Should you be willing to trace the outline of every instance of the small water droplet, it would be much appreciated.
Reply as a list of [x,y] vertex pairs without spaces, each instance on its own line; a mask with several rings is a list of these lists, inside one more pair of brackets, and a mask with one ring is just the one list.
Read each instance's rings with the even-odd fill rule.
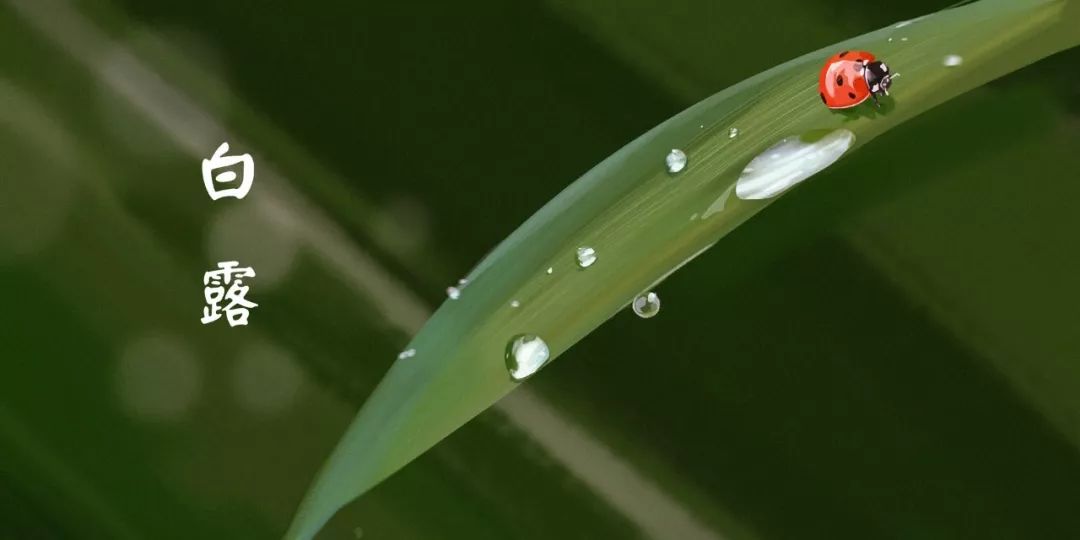
[[691,221],[696,220],[698,219],[699,215],[698,213],[695,213],[691,215],[690,219]]
[[402,360],[407,359],[412,357],[416,355],[416,350],[412,348],[403,351],[397,356],[398,360]]
[[687,156],[682,150],[676,149],[672,149],[666,157],[665,161],[666,163],[667,171],[672,174],[676,174],[684,170],[687,164]]
[[943,65],[947,67],[953,67],[961,65],[963,62],[963,58],[960,56],[955,54],[951,54],[944,57],[943,61]]
[[469,283],[469,282],[467,279],[463,278],[461,279],[459,279],[458,284],[459,287],[463,287]]
[[892,37],[890,37],[886,40],[889,42],[893,42],[894,38]]
[[447,296],[452,300],[456,300],[460,298],[461,292],[459,288],[454,286],[451,286],[446,289]]
[[642,318],[651,318],[658,314],[661,305],[659,297],[652,291],[638,296],[632,301],[632,308],[635,314]]
[[512,308],[516,308],[520,307],[520,303],[518,300],[514,300],[510,302],[510,305]]
[[907,42],[909,38],[907,37],[901,37],[901,41],[903,42]]
[[578,247],[576,254],[579,267],[586,268],[594,264],[597,259],[596,251],[590,247]]
[[895,28],[901,28],[909,25],[913,23],[915,21],[913,20],[909,20],[907,21],[903,21],[895,25]]
[[789,137],[784,139],[753,159],[744,169],[737,182],[735,193],[741,199],[768,199],[776,196],[827,167],[839,159],[854,144],[855,136],[850,130],[838,129],[812,141],[808,141],[801,137]]
[[546,343],[538,336],[526,334],[520,334],[511,339],[507,346],[505,356],[506,366],[512,380],[516,382],[521,382],[541,369],[547,362],[550,356],[550,352]]
[[739,129],[735,127],[731,127],[729,131],[729,138],[733,139],[737,137],[739,134]]
[[546,271],[546,273],[550,275],[553,274],[553,267],[548,267]]

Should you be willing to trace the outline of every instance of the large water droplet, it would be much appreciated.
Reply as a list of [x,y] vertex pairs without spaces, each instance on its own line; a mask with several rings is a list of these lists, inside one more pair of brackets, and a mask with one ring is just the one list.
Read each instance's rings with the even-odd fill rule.
[[582,268],[586,268],[594,264],[597,259],[596,251],[590,247],[579,247],[576,253],[578,265]]
[[666,163],[667,171],[672,174],[676,174],[682,171],[686,167],[688,159],[686,155],[682,150],[676,149],[672,149],[666,157],[665,161]]
[[655,293],[650,291],[635,298],[632,303],[632,308],[635,314],[642,318],[651,318],[658,314],[661,305],[659,297]]
[[519,382],[524,380],[539,371],[547,362],[550,356],[550,352],[548,346],[539,336],[523,334],[514,337],[507,345],[505,357],[506,366],[512,380]]
[[454,286],[446,288],[447,297],[452,300],[456,300],[460,298],[461,292],[459,288]]
[[961,65],[963,62],[963,58],[960,56],[955,54],[951,54],[944,57],[943,61],[943,65],[947,67],[953,67]]
[[851,147],[855,140],[855,134],[845,129],[840,129],[828,133],[821,137],[810,140],[806,137],[790,137],[784,139],[757,156],[745,167],[736,184],[736,195],[741,199],[766,199],[776,196],[800,182],[824,169],[836,161]]

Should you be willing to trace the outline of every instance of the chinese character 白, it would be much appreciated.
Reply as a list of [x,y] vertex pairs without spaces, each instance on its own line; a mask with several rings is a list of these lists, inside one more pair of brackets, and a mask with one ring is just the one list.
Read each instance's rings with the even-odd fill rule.
[[[234,197],[241,200],[246,196],[252,185],[254,177],[254,163],[250,154],[228,156],[224,155],[229,149],[229,144],[225,141],[217,149],[211,158],[202,160],[202,175],[206,189],[212,200],[217,200],[224,197]],[[237,172],[228,168],[240,163],[242,176],[239,185],[235,187],[223,187],[231,185],[237,181]],[[219,184],[224,188],[218,189]]]
[[[252,267],[237,268],[239,263],[235,261],[218,262],[219,270],[208,271],[204,275],[204,295],[207,306],[203,308],[203,316],[200,321],[204,324],[208,324],[221,318],[221,311],[224,310],[229,326],[247,325],[250,308],[258,307],[256,303],[248,301],[245,297],[250,288],[242,283],[242,279],[248,277],[254,277],[255,273]],[[225,306],[221,305],[224,300]]]

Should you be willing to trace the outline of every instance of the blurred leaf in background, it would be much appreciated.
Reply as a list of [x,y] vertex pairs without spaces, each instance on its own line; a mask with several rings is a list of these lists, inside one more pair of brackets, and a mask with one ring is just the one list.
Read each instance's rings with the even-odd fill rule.
[[[311,477],[366,396],[454,279],[575,177],[632,138],[702,97],[809,49],[944,6],[924,2],[868,8],[857,2],[772,0],[748,4],[548,1],[396,4],[10,0],[0,4],[0,42],[8,53],[0,75],[0,278],[6,300],[0,323],[0,536],[15,538],[279,538]],[[920,117],[874,142],[890,151],[856,153],[725,238],[725,257],[705,255],[664,283],[662,315],[646,321],[620,314],[511,396],[337,516],[323,538],[409,538],[1066,538],[1080,535],[1079,311],[1076,190],[1080,55],[1075,50],[1048,59]],[[252,324],[243,328],[201,326],[202,273],[228,255],[254,267]],[[242,202],[208,200],[198,166],[224,139],[260,164],[252,194]]]

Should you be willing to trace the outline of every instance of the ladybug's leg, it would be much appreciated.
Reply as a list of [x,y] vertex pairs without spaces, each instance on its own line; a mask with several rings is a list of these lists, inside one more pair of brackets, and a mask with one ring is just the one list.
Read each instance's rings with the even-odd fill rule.
[[881,106],[877,95],[872,93],[871,96],[875,108],[880,109]]

